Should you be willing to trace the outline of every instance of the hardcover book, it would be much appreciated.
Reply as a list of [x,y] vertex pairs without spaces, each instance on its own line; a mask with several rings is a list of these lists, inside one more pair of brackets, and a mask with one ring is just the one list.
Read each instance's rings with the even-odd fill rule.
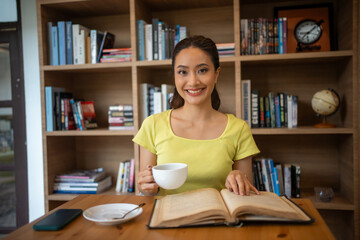
[[160,199],[156,199],[150,220],[148,226],[150,228],[168,228],[185,227],[207,225],[236,225],[242,222],[275,222],[298,223],[310,223],[314,221],[311,217],[298,206],[284,196],[280,197],[274,193],[262,192],[259,196],[251,192],[249,196],[245,196],[237,195],[226,189],[221,190],[220,192],[215,189],[209,188],[204,189],[200,189],[178,194],[168,195]]

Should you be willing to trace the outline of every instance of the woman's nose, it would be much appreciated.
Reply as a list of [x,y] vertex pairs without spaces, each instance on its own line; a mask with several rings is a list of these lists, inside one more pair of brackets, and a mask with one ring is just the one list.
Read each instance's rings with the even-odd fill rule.
[[194,72],[192,72],[189,76],[188,83],[191,85],[197,85],[199,83],[199,79],[196,73]]

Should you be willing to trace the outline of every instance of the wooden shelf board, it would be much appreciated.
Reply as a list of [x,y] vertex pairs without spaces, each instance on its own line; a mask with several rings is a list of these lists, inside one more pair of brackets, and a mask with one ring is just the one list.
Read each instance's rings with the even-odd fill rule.
[[47,65],[42,67],[41,70],[45,71],[46,72],[57,72],[55,71],[68,72],[78,73],[85,72],[85,73],[92,72],[104,72],[108,71],[112,72],[127,71],[131,71],[132,62],[120,62],[118,63],[102,63],[92,64],[62,65],[55,66]]
[[[50,201],[70,201],[80,195],[78,194],[49,194],[47,198]],[[135,193],[133,192],[129,193],[131,192],[126,193],[118,192],[115,191],[115,187],[113,187],[108,190],[98,194],[105,195],[134,195]]]
[[319,52],[298,53],[276,54],[256,55],[252,55],[240,56],[239,59],[245,64],[253,62],[264,62],[271,61],[272,64],[278,62],[278,61],[282,63],[287,62],[292,60],[295,61],[301,61],[305,59],[317,61],[333,61],[337,59],[342,59],[348,57],[352,57],[353,55],[353,51],[351,50],[343,50],[339,51]]
[[309,191],[308,191],[301,193],[301,198],[307,198],[311,200],[317,209],[324,210],[339,210],[354,211],[355,209],[355,205],[343,197],[342,197],[340,193],[336,192],[335,192],[333,201],[329,202],[317,202],[314,193]]
[[313,135],[326,134],[330,135],[331,134],[353,134],[355,129],[351,128],[316,128],[309,126],[303,126],[305,127],[291,128],[252,128],[251,130],[254,135]]
[[136,134],[137,133],[133,130],[115,130],[101,129],[98,129],[94,130],[86,130],[82,131],[74,130],[64,131],[60,131],[46,132],[46,136],[132,136]]

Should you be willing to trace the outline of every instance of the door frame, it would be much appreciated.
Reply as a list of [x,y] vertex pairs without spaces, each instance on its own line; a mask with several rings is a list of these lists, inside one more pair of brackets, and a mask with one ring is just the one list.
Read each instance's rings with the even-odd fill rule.
[[12,124],[14,133],[14,166],[2,166],[0,170],[13,170],[15,175],[16,207],[16,227],[0,227],[0,233],[6,234],[28,223],[29,219],[28,192],[27,156],[26,128],[25,101],[24,81],[23,62],[22,34],[21,25],[21,21],[20,0],[17,0],[17,22],[0,23],[0,42],[9,42],[11,73],[11,83],[12,99],[9,101],[0,101],[0,107],[8,107],[12,108],[13,114]]

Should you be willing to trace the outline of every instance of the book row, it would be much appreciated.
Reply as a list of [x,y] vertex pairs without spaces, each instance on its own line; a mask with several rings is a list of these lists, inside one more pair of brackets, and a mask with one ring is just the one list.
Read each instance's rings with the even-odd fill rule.
[[131,105],[113,105],[109,107],[108,116],[109,130],[133,130],[134,128],[134,123],[133,106]]
[[241,19],[240,26],[241,49],[240,51],[241,55],[250,55],[273,54],[280,54],[287,53],[287,18],[276,18],[272,19],[262,18],[256,18],[252,19]]
[[217,49],[220,57],[223,56],[234,56],[235,54],[235,43],[220,43],[216,44]]
[[115,188],[116,192],[134,192],[135,190],[135,159],[131,158],[133,159],[125,161],[124,162],[120,162],[117,180]]
[[169,25],[157,18],[153,18],[151,23],[147,23],[146,21],[142,20],[137,20],[137,40],[138,54],[137,59],[141,61],[146,60],[150,61],[153,60],[159,60],[170,59],[175,45],[180,41],[188,36],[188,31],[186,26],[174,25]]
[[54,193],[75,194],[94,194],[102,192],[109,188],[112,184],[111,176],[108,176],[102,168],[86,170],[77,170],[62,174],[56,176],[54,184]]
[[276,94],[274,92],[270,92],[265,96],[260,96],[259,91],[255,89],[251,89],[251,80],[242,80],[241,84],[242,90],[242,118],[253,128],[279,128],[283,127],[290,128],[296,128],[298,124],[298,96],[289,94],[285,92],[281,92]]
[[80,130],[93,129],[98,127],[96,120],[94,102],[92,101],[74,100],[71,92],[66,92],[65,88],[58,88],[50,86],[46,86],[45,88],[46,122],[46,127],[47,131],[62,130]]
[[48,58],[50,66],[51,65],[80,64],[91,63],[97,63],[101,61],[102,54],[103,50],[113,48],[115,40],[115,35],[106,31],[103,32],[95,29],[91,29],[79,24],[73,24],[72,21],[58,21],[57,23],[49,22],[47,23],[48,37],[47,36],[48,44]]
[[174,87],[173,85],[163,84],[159,87],[148,83],[141,83],[140,86],[140,114],[142,121],[147,117],[153,114],[159,113],[164,111],[170,109],[169,101],[173,95]]
[[271,158],[255,158],[252,165],[253,175],[253,181],[254,185],[258,190],[263,191],[273,192],[280,196],[284,195],[290,198],[300,198],[300,181],[301,169],[299,165],[295,164],[275,164]]

